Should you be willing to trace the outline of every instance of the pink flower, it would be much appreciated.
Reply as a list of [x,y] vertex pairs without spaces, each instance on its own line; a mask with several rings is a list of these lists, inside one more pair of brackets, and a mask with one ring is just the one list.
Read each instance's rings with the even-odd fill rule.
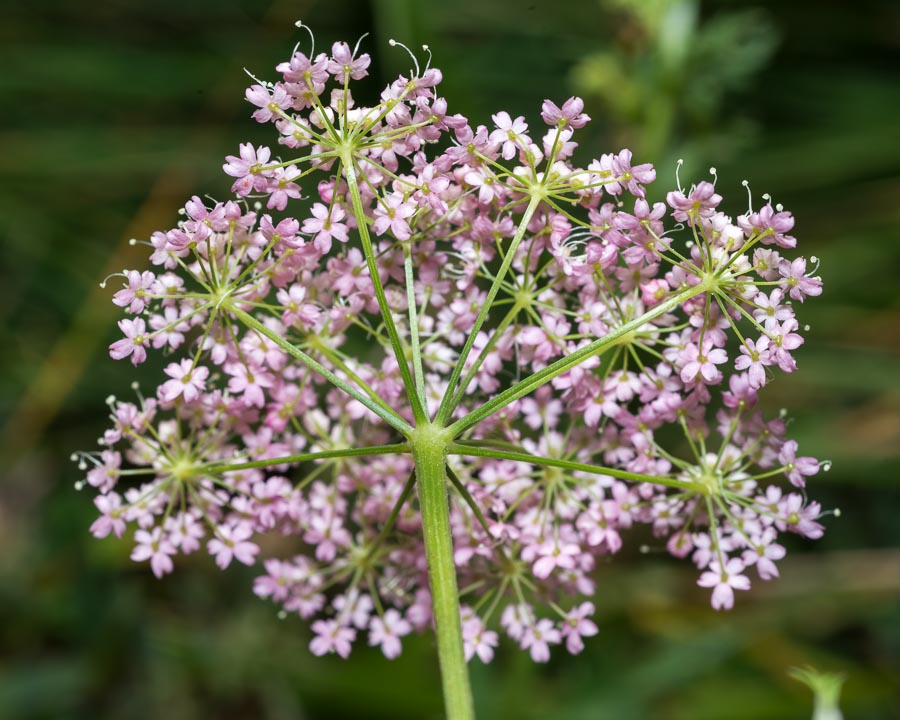
[[779,571],[774,561],[782,559],[787,552],[784,547],[774,542],[777,534],[774,528],[768,526],[759,538],[754,538],[753,547],[743,552],[742,559],[746,566],[755,564],[760,578],[764,580],[769,580],[779,577]]
[[563,128],[569,127],[577,129],[582,127],[590,121],[590,117],[583,113],[584,104],[582,99],[577,97],[570,97],[561,108],[548,99],[543,102],[541,110],[541,117],[548,126]]
[[160,399],[164,402],[172,402],[181,395],[186,403],[196,401],[205,389],[205,384],[209,374],[208,368],[201,366],[194,367],[190,359],[186,358],[177,363],[171,363],[163,370],[172,379],[161,385],[158,392]]
[[534,562],[532,570],[538,578],[545,579],[557,568],[564,570],[574,568],[577,557],[580,553],[580,549],[577,544],[571,543],[558,544],[552,541],[548,541],[540,546],[538,550],[540,557]]
[[786,477],[794,487],[802,488],[806,485],[805,478],[817,474],[820,468],[817,460],[812,457],[796,457],[796,452],[799,444],[794,440],[787,440],[779,451],[778,459],[784,467]]
[[109,347],[110,356],[114,359],[119,360],[131,356],[132,364],[136,366],[144,361],[147,355],[145,347],[149,340],[146,331],[146,325],[143,319],[138,318],[134,320],[124,319],[118,322],[119,327],[125,335],[124,339],[112,343]]
[[343,208],[339,205],[333,205],[330,210],[325,204],[315,203],[310,210],[313,217],[303,220],[302,233],[316,233],[313,241],[315,246],[322,254],[326,254],[331,250],[332,239],[336,239],[343,243],[348,242],[348,233],[347,226],[343,222],[345,215]]
[[276,168],[272,170],[271,175],[265,189],[270,195],[266,208],[282,211],[286,208],[289,199],[299,199],[301,195],[301,187],[294,181],[300,177],[301,173],[295,166],[289,166],[285,168]]
[[105,538],[112,532],[117,538],[121,538],[126,528],[126,523],[123,516],[121,498],[117,493],[109,493],[105,495],[100,495],[95,498],[94,503],[97,508],[103,514],[90,526],[90,531],[95,538]]
[[389,609],[385,613],[383,618],[376,616],[370,621],[369,646],[380,646],[383,653],[388,659],[393,659],[400,655],[402,650],[400,638],[412,632],[412,626],[394,609]]
[[748,237],[758,234],[765,234],[763,242],[774,243],[781,247],[792,248],[796,246],[796,238],[786,235],[794,227],[794,220],[790,212],[775,211],[770,202],[757,213],[751,213],[737,218],[737,223]]
[[507,160],[514,158],[519,151],[529,145],[530,141],[525,134],[529,128],[523,116],[517,116],[514,121],[507,112],[502,111],[491,116],[497,128],[489,136],[490,141],[501,145],[501,156]]
[[700,380],[713,384],[721,381],[722,375],[716,366],[727,361],[727,355],[723,349],[714,347],[711,340],[705,339],[700,349],[695,343],[689,343],[680,354],[682,365],[680,375],[683,382],[688,383]]
[[411,230],[407,221],[415,212],[416,208],[413,202],[404,202],[403,195],[395,192],[390,195],[383,201],[378,204],[375,210],[375,221],[373,225],[373,229],[377,235],[381,235],[390,230],[397,239],[403,241],[408,240],[411,236]]
[[265,404],[265,388],[271,388],[274,383],[273,378],[268,374],[260,370],[255,371],[242,363],[236,363],[225,367],[225,371],[232,376],[229,381],[228,387],[231,392],[242,394],[245,404],[262,408]]
[[335,42],[332,47],[332,60],[328,62],[327,69],[329,73],[342,80],[346,77],[353,80],[360,80],[368,74],[367,70],[371,62],[369,54],[364,53],[357,57],[353,56],[348,44],[343,42]]
[[535,623],[528,625],[524,630],[520,643],[521,647],[528,650],[533,661],[541,663],[547,662],[550,657],[549,645],[561,642],[561,634],[551,620],[544,618]]
[[293,101],[282,84],[275,84],[271,89],[257,83],[246,90],[245,96],[248,101],[259,108],[251,115],[257,122],[264,123],[271,121],[275,117],[280,117],[282,113],[278,113],[278,110],[284,111],[292,107]]
[[476,655],[484,663],[490,663],[494,656],[494,650],[499,643],[498,633],[486,629],[479,617],[474,615],[464,619],[462,623],[462,630],[464,646],[464,651],[466,662]]
[[255,561],[256,556],[259,552],[259,548],[256,544],[248,541],[253,534],[252,527],[247,523],[241,522],[233,525],[222,525],[217,528],[215,537],[208,541],[207,549],[210,554],[215,556],[215,560],[218,567],[224,570],[234,558],[246,565],[252,565]]
[[769,348],[769,340],[767,336],[763,336],[755,342],[747,338],[740,348],[740,354],[735,361],[735,368],[740,371],[747,370],[751,389],[756,390],[764,386],[766,382],[765,366],[772,364]]
[[142,313],[148,301],[147,297],[156,279],[154,274],[149,271],[140,272],[135,270],[125,272],[129,284],[126,288],[115,293],[113,297],[113,302],[120,307],[128,307],[128,311],[134,314]]
[[223,169],[225,173],[237,179],[232,186],[232,191],[242,198],[253,192],[262,192],[266,190],[268,183],[267,174],[260,169],[268,162],[271,156],[271,152],[269,148],[262,146],[256,148],[250,143],[244,143],[239,146],[239,156],[227,156]]
[[283,322],[288,326],[297,324],[307,327],[314,326],[322,311],[317,306],[311,303],[305,302],[307,288],[298,284],[294,284],[287,290],[279,290],[276,297],[278,301],[285,309],[281,317]]
[[803,497],[796,493],[792,493],[782,499],[778,506],[778,511],[781,517],[775,525],[781,529],[788,529],[810,539],[819,539],[824,533],[824,527],[817,521],[821,513],[821,504],[813,502],[805,506]]
[[312,624],[312,631],[317,634],[310,643],[310,651],[318,657],[333,652],[345,659],[350,655],[351,645],[356,636],[355,630],[349,627],[339,625],[336,620],[318,620]]
[[749,579],[743,573],[744,565],[740,559],[732,558],[726,561],[724,570],[717,561],[710,562],[709,571],[703,573],[697,583],[702,587],[713,587],[713,591],[711,601],[712,607],[716,610],[732,608],[734,603],[734,590],[747,590],[751,587]]
[[569,611],[562,624],[561,634],[566,640],[566,649],[573,655],[581,652],[584,647],[582,638],[595,636],[599,631],[595,623],[588,618],[595,613],[594,605],[588,601]]
[[666,197],[668,204],[674,209],[673,216],[679,222],[689,221],[692,225],[701,218],[710,218],[715,213],[715,209],[723,199],[715,191],[715,186],[708,182],[704,181],[691,188],[690,194],[686,195],[681,190],[669,192]]
[[139,544],[132,550],[131,559],[137,562],[145,561],[149,559],[152,571],[157,578],[161,578],[165,574],[170,573],[174,568],[171,556],[176,553],[176,549],[163,533],[163,528],[155,527],[151,531],[139,530],[135,532],[135,541]]
[[788,290],[791,297],[795,300],[803,302],[806,297],[822,295],[822,279],[806,276],[806,258],[799,257],[790,262],[784,260],[778,265],[778,270],[783,280],[782,287]]

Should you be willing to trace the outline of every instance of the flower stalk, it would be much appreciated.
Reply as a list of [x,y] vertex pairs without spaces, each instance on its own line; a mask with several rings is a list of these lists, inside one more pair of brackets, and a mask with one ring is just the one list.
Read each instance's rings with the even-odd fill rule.
[[418,494],[432,603],[433,616],[447,720],[473,720],[474,709],[462,639],[459,596],[451,533],[446,464],[447,440],[443,429],[428,423],[417,428],[411,440],[416,470]]

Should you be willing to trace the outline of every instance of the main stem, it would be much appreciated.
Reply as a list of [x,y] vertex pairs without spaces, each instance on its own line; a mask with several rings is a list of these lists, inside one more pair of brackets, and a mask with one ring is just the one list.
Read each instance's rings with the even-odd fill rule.
[[443,429],[426,423],[418,427],[411,438],[427,562],[437,645],[447,720],[474,720],[474,709],[462,639],[459,602],[450,525],[448,492],[445,466],[448,441]]

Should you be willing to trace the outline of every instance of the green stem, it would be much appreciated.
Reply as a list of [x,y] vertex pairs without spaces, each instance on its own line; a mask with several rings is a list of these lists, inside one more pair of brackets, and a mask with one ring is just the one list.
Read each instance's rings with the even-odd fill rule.
[[603,475],[633,482],[642,482],[656,484],[683,490],[691,490],[697,492],[704,492],[707,488],[699,483],[694,483],[664,476],[659,476],[636,473],[607,467],[590,465],[578,462],[532,455],[522,452],[516,452],[470,445],[465,443],[451,443],[448,447],[448,453],[454,455],[486,457],[559,468],[575,472],[581,472],[598,475]]
[[578,365],[589,357],[598,353],[617,342],[638,331],[643,325],[673,309],[691,298],[708,291],[707,283],[701,283],[678,293],[637,318],[625,323],[615,330],[522,380],[485,403],[479,408],[447,427],[447,431],[456,437],[496,412],[551,381],[558,376]]
[[454,400],[461,398],[466,388],[461,386],[459,393],[455,394],[457,383],[464,368],[465,363],[477,336],[491,309],[509,268],[514,259],[518,247],[524,237],[528,225],[541,200],[541,196],[535,192],[531,197],[528,205],[520,221],[516,232],[479,312],[472,328],[461,351],[448,383],[447,389],[436,416],[435,422],[442,423],[450,416],[455,408]]
[[435,629],[447,720],[474,720],[474,709],[462,638],[458,589],[453,554],[445,464],[447,443],[446,432],[427,423],[417,428],[412,440],[419,501],[429,578]]
[[403,244],[404,266],[410,327],[410,336],[412,349],[414,378],[418,395],[423,408],[427,408],[424,374],[421,352],[421,346],[419,334],[419,326],[415,293],[411,244],[408,242]]
[[374,251],[368,229],[367,219],[362,202],[354,159],[348,151],[341,154],[341,159],[350,192],[353,213],[357,223],[360,240],[372,282],[375,296],[398,364],[401,377],[417,423],[427,421],[427,416],[409,368],[404,348],[396,327],[381,281]]
[[389,412],[340,378],[311,357],[263,324],[250,314],[240,309],[233,304],[229,304],[228,309],[236,318],[249,327],[268,338],[301,362],[311,370],[318,373],[332,384],[342,390],[362,404],[385,422],[403,434],[408,436],[413,429],[405,420],[393,411]]
[[408,444],[397,444],[359,448],[344,448],[286,456],[236,463],[213,462],[199,467],[204,473],[229,472],[258,468],[263,468],[286,464],[292,464],[325,459],[335,459],[364,456],[390,454],[409,453],[410,449]]

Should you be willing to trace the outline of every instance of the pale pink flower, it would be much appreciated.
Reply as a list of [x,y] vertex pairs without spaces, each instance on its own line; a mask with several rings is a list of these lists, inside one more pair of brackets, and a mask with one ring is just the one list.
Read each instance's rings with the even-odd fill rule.
[[572,654],[579,654],[585,646],[582,638],[595,636],[599,631],[596,625],[590,618],[595,612],[594,604],[585,602],[569,611],[563,621],[561,627],[561,635],[566,641],[566,649]]
[[146,325],[143,319],[139,318],[133,320],[127,319],[119,320],[118,325],[126,337],[109,345],[110,356],[114,359],[119,360],[131,356],[132,364],[136,366],[146,359],[146,346],[150,339],[146,334]]
[[563,128],[569,127],[577,129],[582,127],[590,121],[590,117],[583,112],[584,104],[583,99],[576,97],[571,97],[563,103],[561,108],[548,99],[543,101],[541,111],[541,117],[547,125]]
[[541,663],[547,662],[550,657],[550,644],[559,644],[562,638],[560,631],[556,628],[551,620],[545,618],[525,627],[520,643],[522,648],[528,650],[533,661]]
[[723,569],[717,561],[711,561],[708,571],[703,573],[698,580],[698,584],[702,587],[713,588],[711,603],[714,610],[731,609],[734,603],[734,590],[749,590],[751,581],[743,574],[744,566],[740,559],[732,558],[726,561]]
[[376,615],[370,622],[369,646],[379,646],[387,659],[394,659],[402,653],[402,647],[400,638],[412,632],[412,626],[400,614],[397,610],[392,608],[386,611],[383,618]]
[[415,204],[411,202],[405,202],[402,193],[393,193],[375,207],[375,221],[373,225],[373,230],[377,235],[381,235],[390,230],[397,239],[402,241],[407,240],[412,236],[408,218],[412,217],[416,209]]
[[208,553],[215,556],[216,565],[224,570],[234,558],[245,565],[251,565],[255,562],[256,556],[259,552],[259,547],[254,543],[249,541],[253,534],[251,526],[247,523],[240,522],[233,525],[220,525],[216,530],[216,535],[207,544]]
[[159,397],[163,402],[171,402],[180,396],[188,403],[192,402],[198,399],[204,390],[206,381],[209,375],[209,369],[203,366],[194,366],[190,359],[186,358],[177,363],[170,363],[163,371],[172,379],[161,385],[158,391]]
[[163,528],[155,527],[151,531],[141,530],[136,531],[134,537],[137,544],[131,554],[131,559],[138,562],[150,560],[151,569],[156,577],[160,578],[165,574],[172,572],[174,565],[171,556],[176,553],[176,549],[163,533]]
[[312,624],[312,630],[316,634],[310,643],[310,650],[315,655],[320,656],[334,652],[343,658],[347,658],[350,654],[352,643],[356,636],[356,631],[352,628],[339,625],[336,620],[318,620]]

